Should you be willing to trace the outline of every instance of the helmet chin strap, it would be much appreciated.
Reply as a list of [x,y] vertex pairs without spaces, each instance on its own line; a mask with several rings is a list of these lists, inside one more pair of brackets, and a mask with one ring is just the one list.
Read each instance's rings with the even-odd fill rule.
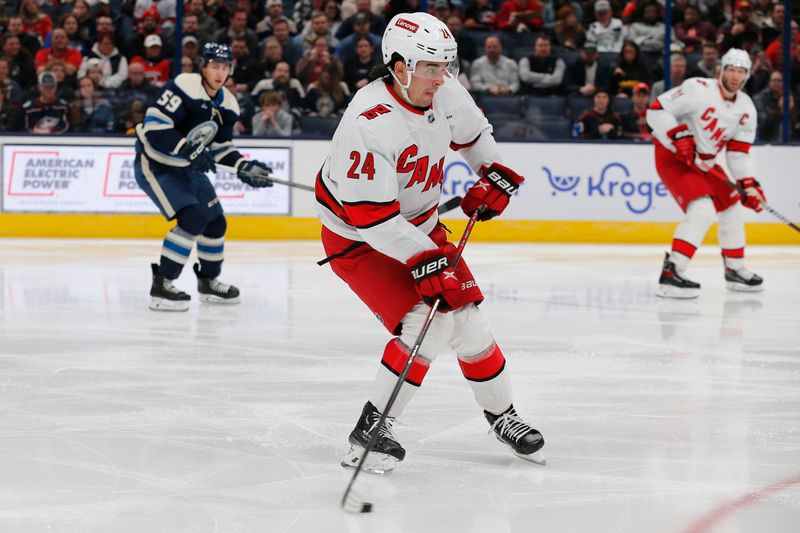
[[407,83],[405,84],[402,83],[395,73],[393,69],[390,69],[390,73],[393,78],[397,82],[400,87],[401,92],[401,96],[409,105],[416,106],[410,99],[408,92],[408,88],[410,87],[411,79],[411,75],[408,70],[406,71],[407,75]]

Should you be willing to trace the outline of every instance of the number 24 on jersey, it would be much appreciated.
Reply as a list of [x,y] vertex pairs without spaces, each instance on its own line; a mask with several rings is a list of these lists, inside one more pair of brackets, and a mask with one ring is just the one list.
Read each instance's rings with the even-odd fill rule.
[[362,162],[362,154],[357,151],[352,151],[350,154],[350,158],[352,162],[350,169],[348,170],[347,177],[351,179],[359,179],[363,176],[366,176],[368,180],[373,180],[375,172],[374,157],[371,152],[367,152],[365,157],[363,157],[363,165]]

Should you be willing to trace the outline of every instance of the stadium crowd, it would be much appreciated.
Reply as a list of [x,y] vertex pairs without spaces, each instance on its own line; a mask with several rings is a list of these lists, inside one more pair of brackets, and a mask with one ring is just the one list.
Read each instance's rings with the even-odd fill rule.
[[[176,0],[0,0],[0,131],[51,134],[70,132],[102,134],[131,133],[164,83],[171,79],[176,45],[182,48],[181,72],[198,72],[198,53],[205,42],[229,43],[235,58],[235,70],[227,85],[240,103],[241,115],[235,133],[255,136],[330,135],[354,92],[366,84],[370,69],[380,60],[381,35],[388,20],[397,13],[426,10],[446,23],[458,43],[461,71],[459,79],[473,94],[495,127],[498,138],[533,139],[581,138],[648,140],[644,114],[649,102],[665,90],[662,56],[664,38],[663,3],[656,0],[609,1],[539,0],[188,0],[184,5],[181,43],[176,42]],[[754,67],[746,88],[758,110],[758,140],[772,142],[782,139],[783,83],[782,69],[784,5],[770,0],[674,0],[669,76],[672,87],[693,76],[715,77],[720,55],[733,46],[749,51]],[[800,124],[794,103],[800,96],[800,40],[796,19],[791,22],[791,138],[800,138]]]

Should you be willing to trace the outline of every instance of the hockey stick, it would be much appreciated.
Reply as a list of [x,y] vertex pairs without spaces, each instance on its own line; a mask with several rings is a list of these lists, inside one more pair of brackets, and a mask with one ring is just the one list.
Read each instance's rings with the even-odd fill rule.
[[[787,218],[768,205],[765,201],[760,201],[760,206],[778,219],[796,231],[800,232],[800,227],[793,223]],[[744,188],[739,185],[738,183],[732,182],[725,177],[718,177],[720,179],[733,188],[743,197],[749,196]]]
[[[435,299],[419,333],[404,367],[398,378],[381,416],[371,435],[360,461],[342,497],[341,506],[345,511],[357,513],[368,513],[372,511],[372,503],[360,500],[352,491],[355,482],[364,465],[366,458],[377,442],[379,435],[378,429],[383,426],[413,363],[441,302],[441,297]],[[451,266],[454,270],[460,260],[462,253],[481,210],[479,209],[473,212],[457,247],[455,256]]]

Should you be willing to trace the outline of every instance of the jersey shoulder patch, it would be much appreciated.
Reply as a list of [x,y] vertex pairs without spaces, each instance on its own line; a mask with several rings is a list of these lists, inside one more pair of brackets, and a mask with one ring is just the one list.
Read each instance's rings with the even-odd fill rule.
[[223,91],[223,100],[220,106],[233,112],[238,116],[240,113],[240,108],[238,102],[236,98],[227,88],[223,87],[221,90]]
[[202,85],[202,76],[197,73],[184,73],[177,76],[173,81],[174,84],[189,97],[196,100],[210,100],[205,90]]

